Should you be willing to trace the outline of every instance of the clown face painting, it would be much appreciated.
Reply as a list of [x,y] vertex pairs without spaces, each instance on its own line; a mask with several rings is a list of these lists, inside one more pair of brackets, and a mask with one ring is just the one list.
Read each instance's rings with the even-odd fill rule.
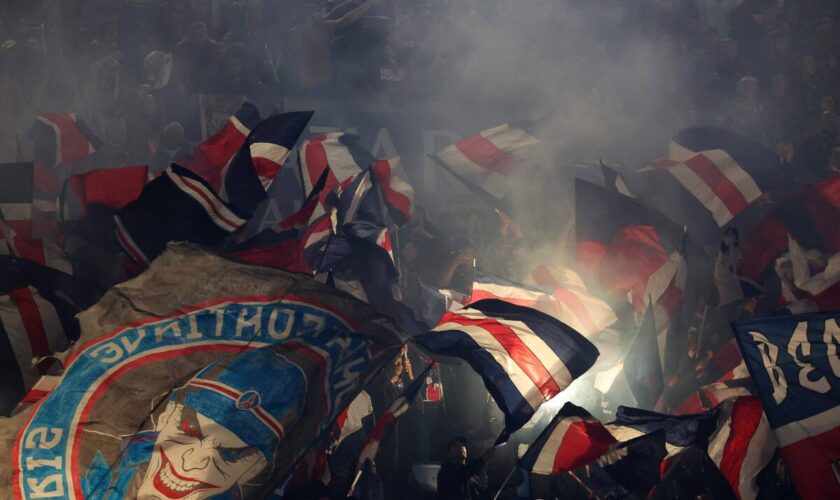
[[251,481],[267,468],[268,460],[258,448],[247,445],[236,435],[212,419],[177,401],[170,400],[157,422],[156,429],[158,435],[151,460],[137,498],[150,499],[183,499],[194,500],[210,498]]

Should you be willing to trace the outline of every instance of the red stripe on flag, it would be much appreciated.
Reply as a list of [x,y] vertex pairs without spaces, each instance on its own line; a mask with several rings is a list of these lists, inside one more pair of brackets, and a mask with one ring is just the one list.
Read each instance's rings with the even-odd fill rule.
[[41,315],[30,288],[21,288],[10,292],[10,295],[20,313],[34,357],[39,357],[51,354],[47,337]]
[[552,295],[564,304],[578,320],[586,331],[586,333],[595,333],[597,329],[587,309],[578,296],[569,290],[561,287],[555,290]]
[[553,473],[557,474],[563,471],[573,470],[584,466],[600,457],[609,450],[611,445],[617,441],[600,423],[581,421],[570,424],[557,450],[553,466]]
[[763,412],[763,408],[759,400],[754,396],[738,398],[733,406],[730,419],[730,434],[725,445],[719,468],[738,498],[740,499],[739,489],[741,470],[752,439],[760,423]]
[[222,213],[217,205],[218,201],[210,195],[206,193],[205,189],[199,184],[187,177],[179,176],[185,185],[207,202],[208,205],[213,214],[220,220],[233,228],[238,228],[241,224],[228,218]]
[[495,144],[484,138],[479,132],[456,143],[455,146],[460,152],[472,162],[488,170],[496,172],[502,175],[507,176],[512,172],[512,167],[518,160],[518,158],[507,152],[498,148]]
[[703,154],[698,154],[683,163],[699,177],[715,194],[724,204],[733,216],[743,210],[748,204],[746,199],[740,190],[720,169],[713,161]]
[[539,286],[550,287],[555,289],[560,287],[560,283],[556,280],[551,272],[545,264],[541,264],[534,268],[531,275],[534,280]]
[[89,140],[81,131],[78,127],[75,120],[69,114],[51,114],[42,116],[52,122],[59,130],[59,137],[55,137],[60,146],[61,157],[56,159],[59,166],[85,158],[90,154],[91,145]]
[[255,172],[259,178],[264,179],[273,180],[282,167],[282,164],[274,161],[268,158],[260,157],[252,158],[252,164]]
[[391,185],[392,173],[392,169],[388,160],[376,160],[374,164],[374,169],[380,182],[380,184],[384,191],[388,203],[407,218],[411,216],[411,200],[402,193],[393,189]]
[[561,390],[544,364],[511,328],[498,322],[491,318],[477,320],[466,318],[455,313],[446,313],[441,319],[440,324],[450,322],[462,325],[480,327],[492,335],[501,345],[516,364],[537,387],[546,400],[558,394]]

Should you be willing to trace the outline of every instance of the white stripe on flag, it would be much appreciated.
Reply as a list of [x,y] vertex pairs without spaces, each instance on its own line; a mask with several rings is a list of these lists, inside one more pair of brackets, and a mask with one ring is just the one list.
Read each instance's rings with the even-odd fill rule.
[[5,330],[14,355],[21,372],[23,383],[26,388],[32,387],[38,381],[38,376],[37,372],[33,366],[33,353],[28,334],[17,306],[10,295],[0,296],[0,320]]
[[[494,317],[493,320],[511,329],[517,336],[534,354],[542,363],[554,381],[559,387],[561,391],[570,385],[573,379],[565,364],[550,347],[523,322]],[[458,312],[461,316],[472,319],[483,319],[487,317],[482,312],[472,309],[466,309]]]
[[260,142],[258,143],[252,143],[249,147],[252,159],[263,158],[278,164],[281,167],[290,153],[289,149],[279,144],[266,142]]
[[498,148],[510,153],[523,148],[540,143],[540,141],[523,130],[517,127],[512,127],[508,122],[501,125],[481,131],[480,135],[492,143]]
[[34,290],[32,290],[32,295],[40,315],[50,351],[54,353],[64,351],[68,346],[68,341],[61,322],[53,305]]
[[248,136],[250,134],[251,130],[246,127],[235,115],[230,117],[229,121],[233,126],[236,130],[244,136]]
[[166,173],[169,178],[178,186],[180,190],[192,198],[200,204],[211,219],[218,227],[227,232],[233,232],[247,221],[240,218],[224,205],[216,196],[201,183],[181,176],[167,169]]
[[489,332],[480,326],[472,325],[465,325],[449,322],[437,326],[433,331],[444,331],[449,330],[460,331],[468,335],[482,348],[486,350],[509,377],[514,386],[533,409],[537,409],[544,401],[541,391],[528,376],[510,356],[504,346]]
[[32,205],[31,203],[0,203],[0,214],[7,221],[31,220]]
[[562,445],[563,440],[570,426],[575,423],[585,421],[579,417],[574,416],[561,419],[561,420],[551,434],[540,452],[533,466],[533,472],[540,474],[547,475],[552,474],[557,453]]

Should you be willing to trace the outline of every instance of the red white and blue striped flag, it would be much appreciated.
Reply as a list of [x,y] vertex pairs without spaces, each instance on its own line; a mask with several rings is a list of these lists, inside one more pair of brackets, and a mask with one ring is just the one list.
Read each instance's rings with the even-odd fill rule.
[[475,133],[437,152],[434,157],[452,173],[468,185],[476,186],[498,200],[503,199],[508,191],[508,178],[518,169],[524,165],[525,161],[518,153],[522,150],[541,142],[532,131],[536,122],[523,122],[506,123]]
[[571,403],[566,403],[521,459],[520,466],[533,473],[544,475],[554,475],[564,471],[570,471],[586,465],[598,459],[618,442],[602,424],[585,410]]
[[470,301],[477,301],[487,299],[497,299],[517,305],[534,308],[567,324],[587,337],[598,333],[617,320],[616,315],[607,303],[588,292],[582,280],[570,269],[540,265],[531,273],[534,280],[550,289],[551,293],[533,289],[478,270],[474,279]]
[[557,395],[593,365],[599,353],[596,347],[571,327],[537,310],[497,300],[482,300],[472,304],[467,308],[445,313],[431,332],[414,337],[418,344],[434,354],[458,357],[468,362],[484,380],[484,384],[506,416],[506,426],[496,443],[505,442],[511,433],[522,427],[542,404]]

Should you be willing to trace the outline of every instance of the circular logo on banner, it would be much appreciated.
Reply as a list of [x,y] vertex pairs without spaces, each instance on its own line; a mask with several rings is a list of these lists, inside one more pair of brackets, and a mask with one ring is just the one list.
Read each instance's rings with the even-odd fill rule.
[[241,410],[249,410],[259,406],[260,402],[260,396],[258,392],[252,390],[244,393],[239,397],[236,403],[236,407]]
[[[220,300],[211,305],[162,319],[157,317],[132,324],[78,347],[70,358],[60,383],[37,405],[19,433],[13,451],[15,497],[22,498],[118,498],[144,496],[195,500],[220,496],[238,498],[244,486],[260,480],[272,462],[265,436],[283,437],[283,427],[303,408],[299,395],[318,390],[328,417],[359,374],[369,358],[364,338],[355,334],[344,316],[310,300],[286,296]],[[318,357],[317,365],[326,375],[316,382],[307,380],[308,375],[274,348],[262,349],[279,343],[304,345],[310,358]],[[268,366],[283,368],[269,373],[249,373],[248,364],[236,362],[246,354],[253,359],[267,359]],[[288,397],[276,388],[295,387]]]

